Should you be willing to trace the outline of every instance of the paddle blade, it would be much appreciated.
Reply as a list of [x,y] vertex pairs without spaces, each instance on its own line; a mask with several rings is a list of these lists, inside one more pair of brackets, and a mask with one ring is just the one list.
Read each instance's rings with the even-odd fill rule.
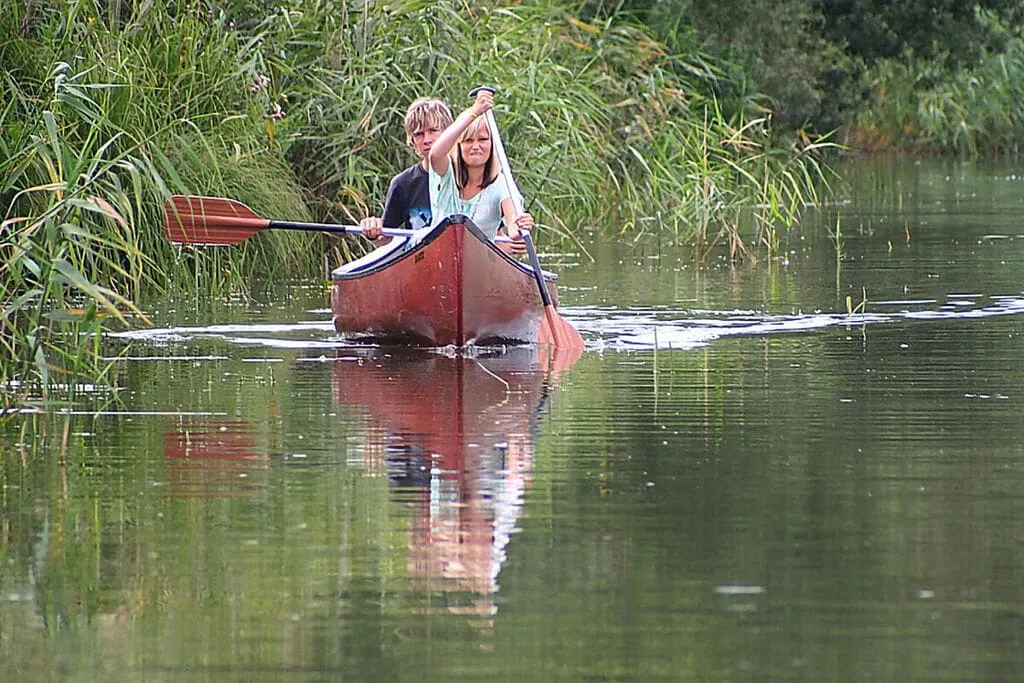
[[242,203],[227,199],[219,198],[175,195],[165,205],[164,227],[165,233],[172,242],[179,244],[206,245],[227,245],[238,244],[268,227],[269,221],[262,218]]
[[569,355],[581,353],[584,348],[584,342],[582,337],[576,329],[557,312],[553,305],[546,305],[544,309],[545,317],[540,329],[539,342],[543,344],[550,344],[556,348],[564,351]]

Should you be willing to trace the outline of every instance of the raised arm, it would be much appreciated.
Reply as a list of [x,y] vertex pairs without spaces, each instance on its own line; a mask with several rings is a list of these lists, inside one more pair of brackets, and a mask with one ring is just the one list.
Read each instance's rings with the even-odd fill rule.
[[441,134],[431,147],[428,158],[431,169],[439,175],[443,175],[447,172],[449,165],[449,154],[456,144],[463,131],[477,118],[485,113],[493,107],[493,93],[487,90],[480,90],[476,95],[473,105],[459,114],[452,123]]

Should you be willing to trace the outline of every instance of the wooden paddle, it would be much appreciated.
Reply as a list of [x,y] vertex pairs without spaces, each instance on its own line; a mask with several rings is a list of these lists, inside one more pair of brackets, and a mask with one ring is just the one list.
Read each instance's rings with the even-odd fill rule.
[[[529,231],[521,231],[524,240],[536,283],[539,289],[545,313],[545,326],[542,330],[540,341],[550,343],[559,348],[580,349],[584,348],[584,342],[579,332],[558,313],[553,304],[543,276],[538,257]],[[490,131],[493,148],[499,164],[501,174],[518,215],[523,213],[522,198],[514,180],[492,110],[487,110],[486,115],[486,122]],[[477,88],[469,94],[474,97],[476,92],[484,88]]]
[[[279,221],[262,218],[247,206],[234,200],[220,198],[176,195],[165,203],[164,231],[173,243],[200,245],[231,245],[240,243],[265,229],[281,229],[361,234],[360,226]],[[385,228],[382,234],[394,237],[410,237],[415,231]]]

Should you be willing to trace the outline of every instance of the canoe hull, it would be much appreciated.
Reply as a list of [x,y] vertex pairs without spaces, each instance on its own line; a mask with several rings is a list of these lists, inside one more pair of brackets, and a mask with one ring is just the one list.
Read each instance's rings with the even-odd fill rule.
[[[510,257],[492,242],[466,217],[453,216],[428,233],[414,248],[388,253],[385,247],[378,262],[371,255],[362,266],[352,270],[338,269],[332,276],[331,304],[336,331],[348,336],[369,337],[386,342],[422,346],[438,346],[503,343],[534,343],[540,339],[543,319],[543,305],[532,269]],[[555,287],[549,276],[548,291],[556,298]]]

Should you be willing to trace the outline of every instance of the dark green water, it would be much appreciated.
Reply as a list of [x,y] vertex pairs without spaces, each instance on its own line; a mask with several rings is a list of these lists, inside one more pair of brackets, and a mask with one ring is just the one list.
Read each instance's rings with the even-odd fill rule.
[[[696,269],[688,253],[666,245],[583,242],[586,249],[545,259],[562,277],[563,312],[586,336],[589,349],[576,361],[529,349],[462,358],[349,347],[332,337],[322,286],[294,286],[263,304],[227,306],[174,302],[152,312],[159,329],[109,340],[127,355],[117,363],[124,387],[116,404],[85,386],[74,404],[49,416],[21,416],[0,431],[0,680],[692,681],[1013,681],[1024,673],[1024,167],[867,161],[848,165],[843,199],[782,240],[780,256],[733,267],[721,260]],[[837,224],[844,258],[835,259]]]

